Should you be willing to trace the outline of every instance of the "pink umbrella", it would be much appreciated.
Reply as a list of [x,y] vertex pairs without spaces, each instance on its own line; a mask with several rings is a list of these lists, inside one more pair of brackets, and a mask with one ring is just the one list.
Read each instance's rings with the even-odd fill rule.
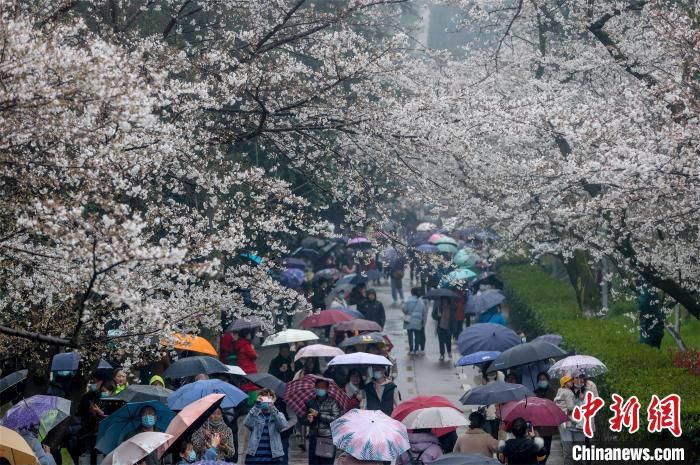
[[300,326],[303,328],[314,328],[318,327],[331,326],[344,321],[351,321],[353,318],[346,313],[339,310],[323,310],[322,312],[316,313],[305,318],[301,321]]
[[354,320],[338,323],[335,327],[336,331],[348,331],[369,332],[380,331],[382,330],[381,326],[377,323],[373,321],[364,319],[354,319]]
[[124,442],[106,456],[101,463],[103,465],[110,465],[133,464],[137,463],[173,438],[171,434],[156,432],[144,432],[135,435]]
[[223,394],[210,394],[188,405],[176,415],[170,423],[166,432],[173,437],[160,447],[159,446],[158,455],[159,459],[165,456],[178,441],[179,437],[186,437],[198,429],[220,405],[226,395]]
[[379,410],[364,410],[354,409],[331,423],[331,428],[334,445],[339,449],[348,453],[357,459],[371,461],[393,461],[410,448],[406,427],[400,422],[389,417]]
[[303,358],[318,357],[334,357],[345,353],[339,348],[321,344],[314,344],[307,346],[303,347],[296,355],[294,359],[296,361]]
[[519,417],[531,422],[536,427],[555,427],[569,420],[568,416],[552,401],[546,398],[529,397],[516,401],[509,402],[500,406],[500,415],[507,427],[515,419]]
[[434,233],[428,238],[428,242],[432,244],[436,244],[442,239],[448,237],[446,235],[438,233]]
[[364,237],[357,237],[350,239],[347,244],[347,247],[361,249],[371,248],[371,241]]

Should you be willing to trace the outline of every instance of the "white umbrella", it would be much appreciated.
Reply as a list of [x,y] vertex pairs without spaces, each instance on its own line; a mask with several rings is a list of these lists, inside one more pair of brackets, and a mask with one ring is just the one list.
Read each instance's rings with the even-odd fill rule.
[[228,374],[236,375],[245,376],[246,374],[244,370],[238,366],[232,365],[226,365]]
[[334,357],[345,353],[339,348],[331,346],[320,344],[314,344],[312,345],[306,346],[299,350],[295,356],[294,361],[297,361],[303,358],[320,357]]
[[435,224],[428,222],[422,222],[424,223],[420,223],[416,228],[416,231],[429,231],[434,230],[438,228]]
[[581,355],[573,355],[558,361],[547,371],[551,376],[560,377],[566,374],[570,374],[574,375],[580,373],[584,373],[588,376],[594,376],[606,372],[607,368],[603,362],[593,356]]
[[156,432],[144,432],[136,435],[125,441],[105,457],[100,465],[118,465],[135,464],[164,444],[173,437],[171,434]]
[[391,366],[394,364],[384,356],[377,355],[361,352],[339,355],[333,358],[328,364],[328,366],[341,365],[374,365]]
[[300,342],[318,340],[318,336],[312,332],[307,330],[292,329],[288,329],[267,337],[262,345],[263,347],[284,344],[290,344]]
[[447,407],[430,407],[428,408],[418,409],[412,412],[405,417],[402,422],[409,430],[416,429],[425,429],[466,426],[469,423],[462,413],[453,408]]

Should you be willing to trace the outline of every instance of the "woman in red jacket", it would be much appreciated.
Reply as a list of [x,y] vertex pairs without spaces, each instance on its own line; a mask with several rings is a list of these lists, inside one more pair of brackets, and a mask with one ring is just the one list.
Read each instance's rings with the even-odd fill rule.
[[258,372],[255,360],[257,359],[257,354],[251,342],[252,334],[250,330],[242,330],[238,332],[238,339],[233,342],[232,349],[237,358],[237,365],[247,373],[245,374],[252,374]]

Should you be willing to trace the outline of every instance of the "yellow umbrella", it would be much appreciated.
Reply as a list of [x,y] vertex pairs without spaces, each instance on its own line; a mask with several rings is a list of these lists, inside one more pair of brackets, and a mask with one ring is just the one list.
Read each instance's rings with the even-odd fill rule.
[[8,459],[11,465],[36,465],[38,461],[29,444],[15,431],[0,425],[0,457]]

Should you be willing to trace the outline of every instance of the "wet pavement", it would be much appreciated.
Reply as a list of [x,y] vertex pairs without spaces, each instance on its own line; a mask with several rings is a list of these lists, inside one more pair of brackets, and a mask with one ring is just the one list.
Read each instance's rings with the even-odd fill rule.
[[[459,399],[467,388],[473,385],[475,376],[479,372],[472,367],[455,368],[453,363],[461,356],[453,343],[453,358],[440,363],[435,321],[428,317],[425,355],[419,356],[408,355],[408,340],[406,332],[403,328],[403,315],[400,306],[392,306],[390,287],[386,285],[374,286],[378,298],[384,305],[387,318],[384,330],[394,345],[391,355],[397,360],[398,372],[396,382],[404,400],[419,395],[442,395],[462,408],[467,416],[473,407],[460,405]],[[309,463],[306,455],[298,446],[300,441],[294,437],[290,445],[290,464],[298,465]],[[270,360],[277,354],[277,348],[259,348],[258,369],[266,372]],[[555,437],[552,446],[552,452],[547,461],[547,465],[558,465],[563,464],[560,441]],[[405,297],[410,296],[410,281],[405,277],[403,289]]]

